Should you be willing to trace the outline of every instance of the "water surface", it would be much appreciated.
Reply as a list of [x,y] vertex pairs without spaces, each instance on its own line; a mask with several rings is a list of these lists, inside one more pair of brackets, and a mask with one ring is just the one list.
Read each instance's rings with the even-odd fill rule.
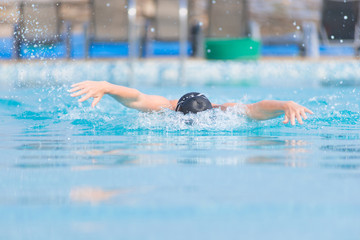
[[186,124],[186,119],[177,113],[168,111],[158,114],[146,114],[125,108],[110,97],[105,97],[95,109],[91,109],[89,101],[81,104],[67,94],[68,86],[44,88],[17,88],[0,91],[0,135],[1,139],[0,184],[0,239],[9,239],[205,239],[357,239],[360,235],[360,141],[360,96],[357,88],[334,88],[284,89],[227,87],[175,88],[165,87],[161,88],[149,87],[140,89],[147,93],[160,94],[172,99],[177,99],[185,93],[196,90],[205,93],[214,103],[233,102],[250,103],[264,99],[293,100],[309,108],[315,113],[302,125],[284,125],[281,118],[264,121],[252,121],[239,114],[233,113],[212,112],[193,117],[194,124]]

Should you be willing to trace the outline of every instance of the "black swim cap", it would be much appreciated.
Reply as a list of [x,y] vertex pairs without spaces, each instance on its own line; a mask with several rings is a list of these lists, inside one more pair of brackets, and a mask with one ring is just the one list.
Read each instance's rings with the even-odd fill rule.
[[200,112],[205,110],[212,109],[212,105],[210,101],[203,94],[195,92],[191,92],[186,94],[180,98],[176,107],[175,111],[179,111],[184,113],[185,114],[190,113],[188,112],[195,113]]

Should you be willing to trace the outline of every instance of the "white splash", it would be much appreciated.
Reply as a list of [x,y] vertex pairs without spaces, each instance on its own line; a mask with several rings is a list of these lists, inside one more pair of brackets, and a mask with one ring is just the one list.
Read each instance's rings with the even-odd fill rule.
[[223,131],[230,131],[235,129],[244,128],[247,124],[247,119],[244,114],[244,109],[241,107],[233,107],[235,108],[230,108],[226,111],[222,111],[219,109],[215,109],[202,112],[195,114],[191,114],[183,115],[182,113],[176,112],[169,110],[165,110],[161,112],[157,113],[140,113],[136,121],[133,126],[136,129],[161,130],[171,131],[188,130],[192,130]]

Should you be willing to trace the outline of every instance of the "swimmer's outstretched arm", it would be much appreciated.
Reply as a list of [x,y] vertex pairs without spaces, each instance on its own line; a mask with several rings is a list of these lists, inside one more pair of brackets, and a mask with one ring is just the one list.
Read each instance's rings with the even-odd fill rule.
[[96,105],[101,99],[105,94],[108,94],[125,106],[131,108],[146,112],[153,111],[159,111],[164,108],[174,109],[175,102],[167,99],[165,97],[153,95],[149,95],[142,93],[136,89],[130,88],[109,83],[105,81],[100,82],[96,81],[84,81],[71,85],[72,89],[68,92],[72,92],[71,97],[77,97],[83,95],[78,101],[81,102],[85,101],[90,98],[93,98],[92,107],[95,107]]
[[306,113],[313,114],[313,112],[307,108],[296,103],[292,101],[286,101],[268,100],[264,100],[259,102],[251,104],[247,104],[245,109],[247,116],[253,119],[260,120],[265,120],[274,118],[279,116],[284,115],[284,119],[283,123],[286,124],[290,122],[292,126],[295,125],[295,121],[297,120],[299,124],[303,124],[303,119],[306,121],[307,117]]
[[[296,120],[301,124],[303,124],[303,119],[306,121],[307,117],[306,113],[313,114],[313,112],[307,108],[296,103],[292,101],[263,100],[259,102],[251,104],[247,104],[243,107],[245,107],[245,113],[249,118],[257,120],[266,120],[278,117],[279,116],[284,115],[284,119],[283,123],[286,124],[290,122],[293,125],[295,125]],[[229,107],[234,107],[239,104],[233,103],[224,103],[226,104],[216,106],[214,107],[219,107],[223,110],[225,110]]]

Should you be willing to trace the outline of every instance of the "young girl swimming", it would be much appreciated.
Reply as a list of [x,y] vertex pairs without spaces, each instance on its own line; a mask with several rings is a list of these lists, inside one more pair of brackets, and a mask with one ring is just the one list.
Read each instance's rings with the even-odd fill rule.
[[[219,108],[224,111],[230,108],[240,105],[239,103],[225,103],[220,105],[211,103],[203,94],[195,92],[187,93],[178,100],[170,100],[162,96],[144,94],[136,89],[130,88],[109,83],[105,81],[85,81],[71,85],[71,97],[77,97],[83,95],[78,101],[81,102],[88,100],[89,98],[93,98],[92,107],[95,107],[104,95],[108,94],[125,106],[145,112],[160,111],[163,109],[169,109],[181,112],[185,114],[205,111],[214,108]],[[284,115],[284,124],[291,123],[291,125],[295,125],[296,119],[299,124],[303,124],[303,120],[307,119],[306,113],[313,114],[311,110],[292,101],[264,100],[262,101],[250,104],[242,104],[245,110],[245,114],[250,118],[256,120],[265,120],[274,118],[279,116]]]

